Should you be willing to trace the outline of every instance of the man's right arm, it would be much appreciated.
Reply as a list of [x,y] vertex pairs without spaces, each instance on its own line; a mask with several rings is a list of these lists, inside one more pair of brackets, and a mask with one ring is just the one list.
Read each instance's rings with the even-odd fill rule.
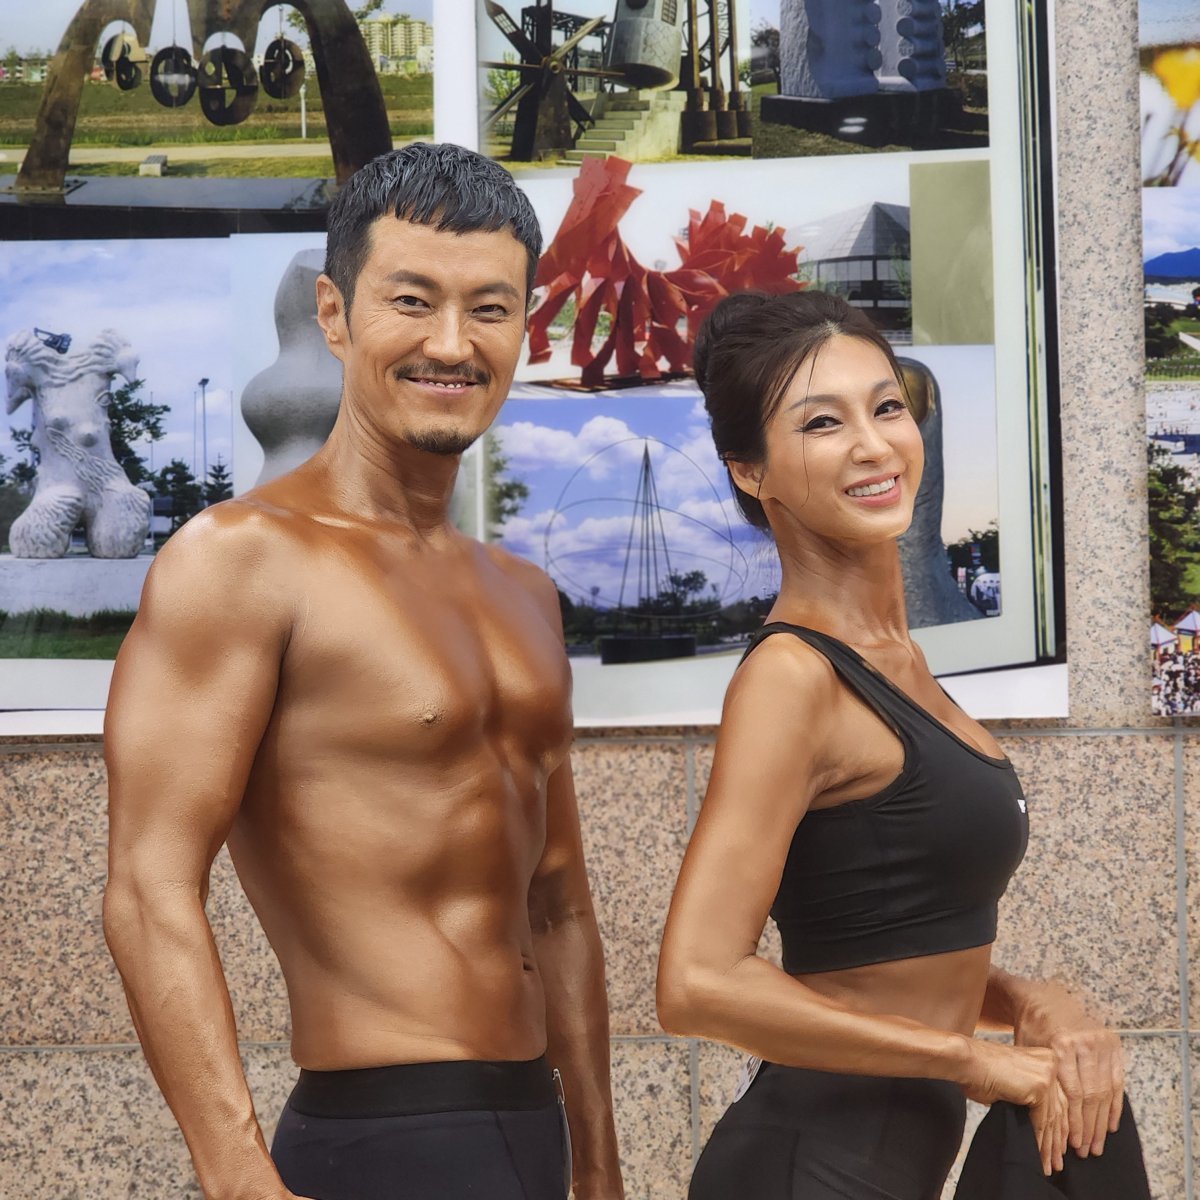
[[269,1157],[241,1066],[230,997],[205,910],[210,868],[237,813],[259,742],[272,712],[291,617],[270,561],[275,557],[264,516],[236,502],[198,516],[163,548],[150,573],[138,615],[117,659],[104,727],[110,798],[109,876],[104,901],[104,932],[123,979],[137,1033],[156,1079],[180,1124],[207,1200],[282,1200],[289,1195]]

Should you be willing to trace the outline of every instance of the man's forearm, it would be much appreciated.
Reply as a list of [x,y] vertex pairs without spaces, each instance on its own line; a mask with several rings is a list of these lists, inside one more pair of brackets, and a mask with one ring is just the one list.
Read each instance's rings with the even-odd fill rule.
[[266,1148],[241,1065],[231,1002],[210,928],[198,895],[155,896],[152,901],[134,888],[110,884],[105,896],[104,928],[109,947],[121,973],[137,1033],[153,1073],[182,1130],[207,1200],[274,1200],[288,1196]]
[[591,907],[561,915],[535,934],[535,951],[545,990],[549,1060],[562,1076],[573,1146],[576,1200],[619,1200],[623,1195],[611,1100],[608,1013],[601,942]]

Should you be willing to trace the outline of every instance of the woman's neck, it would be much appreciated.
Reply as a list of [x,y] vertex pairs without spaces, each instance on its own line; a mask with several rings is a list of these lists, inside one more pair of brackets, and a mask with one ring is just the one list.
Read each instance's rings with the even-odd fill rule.
[[909,634],[899,549],[896,540],[867,544],[827,541],[806,533],[801,537],[789,539],[778,545],[782,569],[782,584],[769,618],[809,626],[858,646],[909,644]]

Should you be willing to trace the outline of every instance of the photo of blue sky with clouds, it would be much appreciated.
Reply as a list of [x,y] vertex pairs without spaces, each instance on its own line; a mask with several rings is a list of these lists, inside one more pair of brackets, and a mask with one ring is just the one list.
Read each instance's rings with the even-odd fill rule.
[[[725,471],[715,455],[702,400],[689,381],[582,397],[563,393],[552,399],[510,399],[494,426],[512,476],[531,489],[520,514],[506,524],[502,544],[546,569],[569,597],[589,601],[594,586],[600,605],[615,604],[619,596],[644,446],[649,448],[673,571],[703,570],[722,605],[775,591],[779,572],[772,547],[741,516],[733,501]],[[942,398],[945,478],[942,536],[949,543],[997,519],[994,356],[991,346],[897,348],[900,354],[925,362],[938,380]],[[627,580],[624,603],[637,604]]]
[[[745,523],[733,504],[724,468],[715,455],[702,400],[689,388],[668,387],[607,394],[602,398],[567,397],[553,401],[509,400],[495,427],[511,476],[531,489],[520,515],[505,524],[503,545],[543,567],[571,599],[592,603],[591,588],[598,588],[594,603],[603,607],[636,605],[637,552],[635,548],[621,597],[622,580],[644,450],[649,449],[671,572],[703,571],[722,606],[777,588],[777,569],[764,537]],[[665,587],[667,564],[662,559],[660,581]]]
[[[201,442],[197,417],[200,378],[209,379],[206,391],[208,462],[232,461],[230,357],[231,304],[227,241],[219,239],[161,240],[10,242],[0,245],[0,342],[5,344],[14,333],[35,327],[72,336],[76,350],[102,330],[113,329],[124,336],[140,359],[141,396],[171,407],[163,420],[167,436],[153,445],[153,468],[158,470],[177,457],[200,473]],[[10,428],[29,428],[33,411],[27,403],[0,424],[0,453],[13,462],[17,456]],[[137,447],[149,464],[152,449],[144,443]]]

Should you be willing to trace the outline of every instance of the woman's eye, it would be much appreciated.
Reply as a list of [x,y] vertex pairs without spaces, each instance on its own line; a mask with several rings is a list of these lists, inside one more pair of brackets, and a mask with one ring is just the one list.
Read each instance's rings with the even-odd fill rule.
[[823,415],[814,418],[805,424],[802,428],[802,432],[809,432],[834,427],[838,422],[832,417],[827,415]]
[[905,410],[906,406],[903,401],[897,398],[891,398],[882,402],[877,410],[877,415],[883,415]]

